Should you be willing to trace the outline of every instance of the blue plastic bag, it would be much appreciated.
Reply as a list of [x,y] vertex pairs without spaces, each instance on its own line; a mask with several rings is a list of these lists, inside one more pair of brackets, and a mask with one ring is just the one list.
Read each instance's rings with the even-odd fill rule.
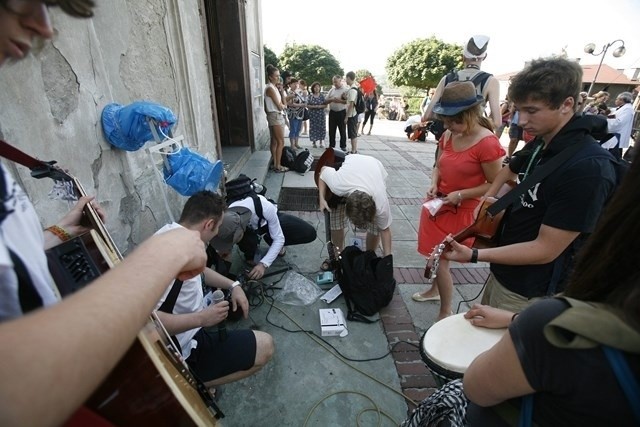
[[212,163],[201,155],[187,148],[182,148],[175,152],[167,155],[168,168],[165,166],[163,170],[164,174],[165,182],[183,196],[190,196],[199,191],[207,190],[216,192],[218,188],[223,174],[223,163],[219,160],[214,163]]
[[103,108],[101,117],[103,133],[108,142],[118,148],[129,151],[135,151],[142,147],[146,142],[153,139],[153,135],[147,121],[148,117],[154,119],[158,124],[157,134],[161,137],[169,134],[177,119],[170,109],[161,105],[143,101],[139,101],[126,106],[114,103],[109,104]]

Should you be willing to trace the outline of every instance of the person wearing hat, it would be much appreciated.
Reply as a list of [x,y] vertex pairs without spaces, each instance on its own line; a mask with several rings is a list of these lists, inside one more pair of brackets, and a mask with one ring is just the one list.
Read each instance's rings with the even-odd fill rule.
[[606,133],[606,120],[599,116],[575,114],[582,84],[583,71],[578,63],[561,58],[535,60],[511,79],[508,95],[520,113],[519,122],[526,132],[537,137],[522,150],[515,153],[507,167],[503,168],[485,194],[485,198],[494,197],[502,186],[510,180],[520,182],[569,147],[581,148],[567,160],[545,177],[524,192],[505,210],[497,236],[498,246],[474,250],[453,241],[452,250],[442,255],[451,261],[470,262],[489,262],[491,271],[482,300],[483,304],[518,312],[537,299],[560,292],[564,289],[566,278],[572,269],[575,255],[593,230],[618,182],[614,157],[597,143]]
[[[431,184],[427,191],[426,197],[427,201],[439,199],[443,204],[437,212],[431,213],[427,207],[423,207],[420,219],[418,245],[418,250],[423,256],[430,258],[435,248],[450,234],[454,234],[474,223],[474,211],[480,202],[480,198],[488,189],[500,170],[505,152],[493,131],[492,123],[484,116],[482,108],[483,97],[477,94],[474,84],[466,80],[448,84],[433,107],[434,114],[443,121],[447,129],[440,140],[438,153],[432,175]],[[448,260],[440,258],[434,281],[430,290],[414,294],[412,298],[417,301],[440,300],[441,305],[438,320],[446,317],[452,314],[452,303],[453,283]],[[468,238],[461,243],[467,247],[473,245],[473,238]]]
[[[157,303],[157,315],[169,334],[176,337],[179,342],[183,358],[200,379],[209,387],[224,384],[244,378],[258,371],[270,360],[274,350],[272,337],[266,333],[258,331],[235,329],[227,331],[225,340],[219,334],[219,329],[209,327],[222,324],[227,318],[230,310],[242,309],[244,319],[248,318],[249,305],[245,294],[240,283],[227,278],[209,268],[205,268],[204,273],[179,283],[175,281],[167,285],[164,293]],[[208,191],[201,191],[190,197],[185,204],[179,220],[163,227],[155,234],[161,234],[180,228],[196,231],[200,236],[203,246],[215,238],[222,223],[225,202],[221,195]],[[230,294],[231,308],[227,301],[207,305],[207,300],[203,294],[203,285],[213,288],[228,290]],[[242,217],[234,211],[231,215],[233,221],[242,221]],[[174,289],[178,289],[177,299],[171,299]]]
[[[221,226],[222,233],[211,241],[211,245],[224,258],[228,258],[235,243],[244,255],[246,263],[252,266],[251,270],[246,274],[249,279],[258,280],[263,277],[264,273],[278,257],[283,257],[286,253],[285,246],[289,246],[309,243],[315,240],[317,236],[316,230],[310,223],[299,217],[278,211],[276,205],[261,195],[244,196],[239,199],[230,199],[227,193],[227,201],[229,205],[229,214],[224,216]],[[270,247],[263,256],[258,248],[262,237]]]
[[422,121],[429,121],[432,117],[433,109],[443,92],[446,85],[452,81],[456,80],[461,81],[471,80],[476,82],[476,92],[482,96],[484,106],[488,103],[491,113],[491,119],[494,129],[499,129],[502,121],[499,102],[500,98],[500,89],[498,80],[492,75],[484,72],[480,70],[482,63],[487,58],[487,50],[489,37],[482,35],[474,35],[468,40],[463,49],[462,60],[463,58],[463,69],[456,71],[452,74],[448,74],[441,79],[430,102],[423,115]]

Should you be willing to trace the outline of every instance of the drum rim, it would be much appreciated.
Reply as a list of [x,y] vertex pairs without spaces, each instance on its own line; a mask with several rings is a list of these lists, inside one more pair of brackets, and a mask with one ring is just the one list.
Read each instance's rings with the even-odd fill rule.
[[424,341],[427,331],[425,331],[420,341],[419,348],[419,352],[424,363],[431,371],[437,375],[442,378],[446,378],[448,380],[445,383],[453,380],[463,378],[464,373],[449,370],[439,365],[435,361],[430,358],[424,349]]

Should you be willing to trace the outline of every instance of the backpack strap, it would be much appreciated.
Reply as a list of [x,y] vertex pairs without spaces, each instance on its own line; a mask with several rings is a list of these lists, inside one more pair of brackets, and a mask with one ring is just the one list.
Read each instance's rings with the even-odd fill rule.
[[259,219],[258,224],[258,230],[261,226],[261,223],[263,220],[266,221],[263,214],[263,209],[261,201],[259,197],[255,193],[249,195],[253,201],[255,212]]
[[[173,314],[173,309],[174,307],[183,284],[182,280],[175,279],[171,289],[162,305],[157,310],[165,313]],[[175,346],[180,352],[182,355],[182,349],[178,339],[176,335],[172,335],[170,338]]]
[[172,314],[178,297],[180,293],[183,284],[182,280],[175,279],[173,283],[172,287],[165,300],[158,310],[167,313]]
[[492,75],[492,74],[482,71],[480,71],[472,77],[471,80],[474,85],[480,89],[480,92],[482,92],[487,81]]
[[623,354],[618,350],[606,345],[601,345],[602,349],[611,366],[614,373],[630,404],[636,423],[640,424],[640,387]]

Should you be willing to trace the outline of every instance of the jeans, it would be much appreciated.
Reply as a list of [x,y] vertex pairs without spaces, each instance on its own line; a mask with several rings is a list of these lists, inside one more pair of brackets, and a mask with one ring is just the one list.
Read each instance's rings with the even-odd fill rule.
[[330,147],[335,148],[336,142],[336,127],[340,134],[340,148],[344,151],[346,151],[346,125],[345,120],[346,114],[346,110],[338,111],[329,110],[329,141]]

